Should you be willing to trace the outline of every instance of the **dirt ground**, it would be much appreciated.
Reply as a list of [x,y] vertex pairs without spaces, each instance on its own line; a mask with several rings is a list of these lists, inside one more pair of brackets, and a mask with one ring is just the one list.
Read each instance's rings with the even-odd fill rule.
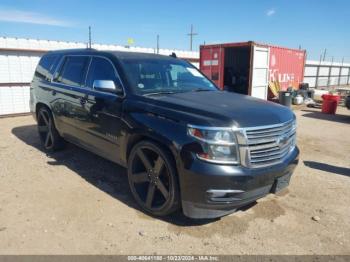
[[180,213],[164,219],[153,218],[139,211],[129,191],[125,169],[72,145],[65,150],[48,156],[41,150],[34,120],[29,116],[25,116],[0,119],[0,254],[259,254],[350,254],[350,111],[340,107],[336,116],[329,116],[320,113],[318,109],[303,108],[295,111],[298,119],[298,144],[301,150],[300,163],[293,177],[289,188],[277,195],[269,195],[241,211],[217,220],[197,222],[186,218]]

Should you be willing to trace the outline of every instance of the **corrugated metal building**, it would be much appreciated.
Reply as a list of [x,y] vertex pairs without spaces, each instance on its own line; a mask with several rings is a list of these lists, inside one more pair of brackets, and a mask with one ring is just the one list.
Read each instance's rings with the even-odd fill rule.
[[[0,115],[4,115],[21,113],[25,113],[29,112],[29,85],[31,81],[37,64],[41,56],[46,52],[50,50],[78,48],[86,48],[86,43],[54,41],[30,39],[12,38],[0,37]],[[91,47],[99,50],[110,50],[136,52],[152,53],[156,53],[156,49],[151,48],[133,47],[128,47],[117,45],[93,44]],[[169,55],[175,52],[178,57],[185,59],[189,61],[199,68],[199,52],[186,51],[173,49],[160,49],[158,53],[165,55]]]

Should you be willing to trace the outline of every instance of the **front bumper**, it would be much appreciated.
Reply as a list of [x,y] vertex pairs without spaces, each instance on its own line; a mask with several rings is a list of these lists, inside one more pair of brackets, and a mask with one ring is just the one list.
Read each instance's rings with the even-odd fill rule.
[[[196,158],[191,161],[191,164],[181,168],[180,175],[180,180],[182,203],[183,211],[186,216],[193,218],[213,218],[223,216],[233,212],[238,208],[250,203],[268,194],[276,191],[276,179],[282,177],[290,177],[298,163],[299,149],[296,147],[286,159],[282,163],[269,167],[251,169],[240,166],[221,165],[208,163],[200,160]],[[288,182],[282,185],[287,186]],[[282,183],[279,183],[280,188]]]

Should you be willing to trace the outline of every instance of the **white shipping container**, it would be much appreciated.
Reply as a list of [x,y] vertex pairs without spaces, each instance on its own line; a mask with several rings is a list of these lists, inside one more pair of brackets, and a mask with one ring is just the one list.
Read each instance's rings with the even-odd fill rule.
[[340,67],[332,67],[331,70],[331,76],[339,76],[340,71]]
[[[31,82],[36,67],[42,54],[38,51],[43,51],[42,53],[51,50],[77,48],[85,48],[87,47],[86,43],[80,42],[75,42],[53,41],[32,39],[0,37],[0,48],[9,49],[7,50],[0,51],[0,85],[0,111],[0,115],[29,112],[29,86],[24,86]],[[97,49],[108,50],[125,51],[151,53],[155,53],[157,51],[153,48],[136,47],[132,46],[128,48],[120,45],[102,44],[93,44],[92,47]],[[160,49],[158,53],[165,55],[169,55],[175,52],[179,58],[199,58],[199,52],[195,52],[170,49]],[[5,85],[12,83],[22,83],[17,86]],[[193,64],[198,67],[198,63]]]
[[329,74],[329,69],[331,68],[327,67],[320,67],[319,74],[321,76],[328,76]]
[[344,68],[346,67],[342,68],[341,73],[342,76],[348,76],[349,74],[349,68]]
[[[313,61],[307,60],[305,65],[304,76],[304,82],[309,83],[309,86],[316,86],[316,82],[314,77],[318,77],[319,80],[317,84],[318,87],[324,87],[330,85],[330,86],[345,85],[350,85],[349,80],[350,64],[348,63],[329,62],[325,61]],[[319,66],[319,72],[316,71]]]
[[316,77],[304,77],[304,82],[309,84],[309,87],[315,87],[316,85]]
[[331,77],[330,77],[329,81],[329,85],[338,85],[339,77],[337,76],[333,76]]
[[8,60],[8,56],[6,55],[0,55],[0,83],[9,83],[10,81],[10,77],[9,70],[8,65],[9,67]]
[[0,86],[0,115],[26,113],[30,111],[29,105],[29,101],[30,95],[29,86]]
[[313,66],[307,66],[305,67],[305,71],[304,75],[307,76],[316,76],[317,72],[317,67]]
[[[68,42],[60,41],[40,40],[34,39],[12,38],[0,37],[0,48],[4,48],[34,50],[42,50],[44,51],[61,49],[80,48],[86,48],[88,43],[80,42]],[[153,48],[138,47],[136,46],[127,47],[119,45],[105,44],[92,44],[92,48],[95,48],[101,50],[114,50],[135,52],[154,53],[157,51]],[[169,55],[174,52],[176,53],[178,57],[189,58],[199,58],[199,52],[193,51],[180,50],[172,49],[159,49],[159,53],[165,55]]]
[[344,76],[340,77],[340,85],[344,85],[348,84],[348,76]]
[[318,86],[327,86],[328,84],[328,77],[319,77],[318,80]]
[[21,55],[20,56],[14,55],[0,55],[0,83],[27,83],[31,82],[36,67],[41,56],[37,56]]

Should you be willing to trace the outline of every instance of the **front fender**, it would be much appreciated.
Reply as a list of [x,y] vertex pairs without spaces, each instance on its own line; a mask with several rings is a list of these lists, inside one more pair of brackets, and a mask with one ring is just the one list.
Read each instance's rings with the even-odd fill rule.
[[155,141],[161,144],[169,149],[174,157],[177,167],[180,162],[180,154],[182,146],[186,143],[187,138],[187,128],[185,123],[154,114],[148,113],[144,113],[137,112],[129,114],[126,120],[129,127],[123,142],[121,146],[122,158],[122,162],[127,162],[129,144],[133,142],[135,137],[145,137]]

